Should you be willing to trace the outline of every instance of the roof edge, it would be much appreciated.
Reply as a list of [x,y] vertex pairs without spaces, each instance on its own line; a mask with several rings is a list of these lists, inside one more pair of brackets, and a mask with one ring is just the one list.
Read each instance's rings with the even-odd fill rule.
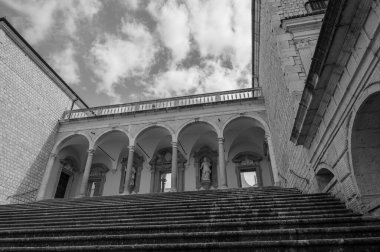
[[32,61],[36,63],[39,68],[64,92],[67,96],[81,108],[89,108],[88,106],[70,87],[52,68],[34,49],[21,35],[9,22],[5,17],[0,17],[0,27],[20,48]]

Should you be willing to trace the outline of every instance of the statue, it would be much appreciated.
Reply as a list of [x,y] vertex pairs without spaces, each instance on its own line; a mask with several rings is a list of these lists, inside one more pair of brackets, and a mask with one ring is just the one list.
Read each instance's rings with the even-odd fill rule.
[[207,157],[205,157],[204,156],[203,161],[200,168],[202,172],[201,177],[201,181],[210,181],[211,168],[210,170],[211,165],[210,162],[209,162]]
[[132,166],[131,173],[130,181],[129,186],[133,188],[135,186],[136,172],[137,172],[134,166]]

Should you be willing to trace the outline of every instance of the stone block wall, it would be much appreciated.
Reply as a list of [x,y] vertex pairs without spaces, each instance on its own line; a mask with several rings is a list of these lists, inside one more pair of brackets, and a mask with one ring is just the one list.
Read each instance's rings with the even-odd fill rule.
[[0,133],[1,137],[0,178],[0,203],[16,203],[34,200],[39,188],[42,177],[52,148],[55,142],[55,138],[58,127],[58,121],[64,110],[70,109],[72,101],[35,63],[1,28],[0,31],[0,114],[1,126]]
[[288,18],[301,15],[307,14],[307,12],[305,8],[305,2],[306,4],[307,0],[281,0],[280,2],[279,9],[279,13],[278,13],[281,19]]
[[[352,209],[359,212],[365,212],[368,207],[361,201],[361,193],[357,186],[354,168],[352,164],[351,141],[351,129],[353,120],[360,104],[361,97],[368,95],[366,89],[376,90],[373,85],[377,85],[380,92],[380,84],[374,84],[380,82],[378,53],[380,42],[379,30],[380,18],[380,12],[379,3],[373,2],[370,11],[359,4],[358,8],[363,8],[358,14],[357,18],[363,22],[362,30],[356,40],[351,54],[347,56],[347,63],[342,71],[338,75],[334,73],[330,79],[337,84],[321,123],[309,148],[297,146],[290,141],[291,132],[294,122],[307,71],[303,72],[297,57],[297,52],[290,42],[295,37],[283,28],[284,21],[283,6],[284,1],[278,0],[264,1],[262,5],[260,78],[266,103],[267,113],[282,185],[289,187],[296,187],[305,192],[328,192],[342,200]],[[322,175],[321,170],[328,171],[333,178],[328,185],[321,187],[319,179]]]

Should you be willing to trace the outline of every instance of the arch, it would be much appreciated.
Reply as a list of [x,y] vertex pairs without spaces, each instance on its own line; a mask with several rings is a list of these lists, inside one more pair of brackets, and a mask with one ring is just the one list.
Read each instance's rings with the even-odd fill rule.
[[145,132],[151,128],[161,127],[162,128],[166,129],[170,134],[172,138],[172,141],[177,140],[173,137],[175,136],[175,132],[168,126],[164,124],[158,123],[156,124],[154,124],[148,125],[140,129],[134,136],[130,138],[130,145],[135,145],[135,141]]
[[[351,173],[355,174],[353,169],[352,152],[352,130],[357,113],[360,107],[369,96],[375,93],[380,91],[380,82],[374,82],[368,86],[355,102],[353,106],[351,114],[349,118],[349,123],[347,132],[348,152],[349,157],[348,159]],[[357,192],[361,193],[360,192],[357,181],[355,176],[352,176]]]
[[[361,92],[359,97],[355,102],[352,108],[351,116],[349,120],[347,136],[348,142],[348,150],[350,169],[353,175],[352,178],[355,184],[357,192],[361,195],[362,202],[365,204],[369,203],[380,195],[380,187],[372,180],[378,180],[380,177],[380,170],[374,163],[380,162],[380,159],[376,158],[380,155],[380,148],[375,146],[380,145],[380,138],[377,136],[380,129],[380,123],[377,118],[380,118],[375,114],[380,113],[380,108],[376,105],[379,101],[380,97],[380,82],[374,82]],[[365,120],[369,118],[373,118],[373,120]],[[375,103],[375,105],[371,105],[371,103]],[[374,114],[376,115],[367,115],[369,114]]]
[[114,132],[120,132],[124,134],[125,134],[125,135],[130,142],[130,138],[131,139],[128,132],[122,129],[108,129],[106,130],[105,130],[95,138],[93,142],[93,145],[95,148],[101,138],[105,137],[108,134]]
[[335,184],[336,180],[336,177],[330,166],[329,166],[326,164],[323,164],[319,165],[315,172],[316,176],[315,176],[320,193],[321,192],[326,192],[332,187],[331,183]]
[[273,146],[271,138],[271,134],[269,126],[265,120],[261,117],[258,115],[252,114],[248,114],[250,115],[237,115],[233,116],[226,121],[223,126],[221,132],[221,133],[224,138],[224,132],[227,126],[232,122],[240,118],[246,118],[254,120],[257,122],[257,126],[264,130],[265,137],[267,141],[270,158],[270,162],[274,183],[275,185],[279,185],[280,183],[278,172],[275,155]]
[[212,122],[202,119],[200,119],[196,121],[192,120],[190,120],[182,124],[178,129],[175,134],[175,138],[174,139],[178,140],[178,138],[184,129],[194,124],[201,123],[207,124],[211,127],[212,127],[214,131],[217,135],[217,137],[222,137],[219,127]]
[[233,121],[240,118],[247,118],[255,120],[259,123],[260,128],[262,128],[266,134],[270,135],[270,132],[269,127],[265,120],[259,116],[255,115],[236,115],[227,120],[222,127],[221,132],[223,138],[225,128]]
[[89,148],[89,149],[93,146],[93,142],[90,137],[86,134],[81,132],[76,132],[78,133],[73,133],[65,137],[58,141],[57,141],[52,150],[52,153],[57,154],[60,150],[63,144],[72,138],[76,136],[84,136],[87,141]]

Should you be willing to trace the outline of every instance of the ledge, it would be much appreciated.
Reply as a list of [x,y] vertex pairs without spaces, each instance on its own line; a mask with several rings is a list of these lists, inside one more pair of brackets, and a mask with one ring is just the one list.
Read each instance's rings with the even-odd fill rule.
[[337,82],[329,82],[336,75],[341,75],[348,60],[350,55],[347,56],[347,52],[351,52],[357,38],[359,36],[363,20],[363,16],[367,14],[366,8],[369,8],[371,1],[367,0],[363,1],[357,1],[338,0],[334,1],[330,1],[326,13],[311,65],[293,127],[291,137],[291,141],[309,148],[315,136],[335,89]]

